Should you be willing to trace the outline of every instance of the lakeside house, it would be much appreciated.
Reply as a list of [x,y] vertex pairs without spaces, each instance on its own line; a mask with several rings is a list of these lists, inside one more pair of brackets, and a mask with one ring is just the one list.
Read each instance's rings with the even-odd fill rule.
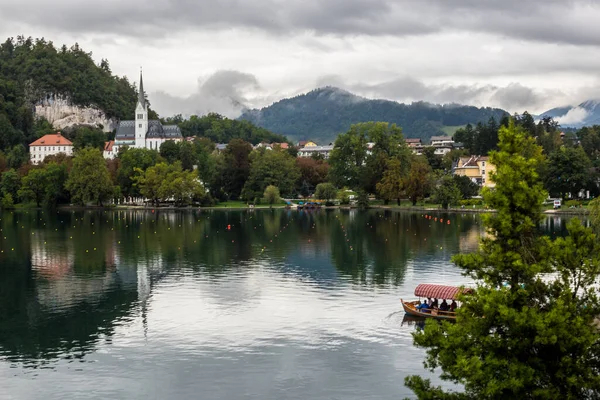
[[113,146],[113,152],[118,153],[120,147],[125,146],[136,148],[142,148],[158,150],[163,143],[169,140],[178,141],[182,141],[183,137],[179,127],[176,125],[164,125],[158,120],[148,120],[148,104],[146,104],[142,73],[140,71],[140,77],[139,92],[137,104],[135,111],[135,120],[126,120],[120,121],[117,129]]
[[460,157],[453,169],[453,174],[459,176],[467,176],[474,182],[481,186],[490,187],[494,187],[495,183],[489,179],[490,172],[495,171],[495,166],[489,162],[489,157],[485,156],[472,156],[468,157]]
[[431,146],[435,148],[434,154],[439,155],[444,155],[451,151],[455,147],[455,143],[451,136],[431,136]]
[[324,159],[328,159],[334,147],[332,144],[324,146],[306,146],[298,150],[298,157],[311,157],[315,154],[322,156]]
[[280,143],[270,143],[262,142],[252,147],[255,150],[262,148],[265,148],[269,150],[272,150],[277,147],[284,150],[289,148],[289,144],[284,142]]
[[44,161],[47,156],[55,155],[63,153],[68,156],[73,155],[73,143],[64,137],[59,133],[45,135],[33,142],[29,146],[31,164],[38,164]]

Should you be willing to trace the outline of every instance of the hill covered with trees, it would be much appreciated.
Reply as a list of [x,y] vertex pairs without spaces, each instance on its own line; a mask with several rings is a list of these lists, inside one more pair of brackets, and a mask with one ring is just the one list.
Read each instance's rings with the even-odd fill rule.
[[405,137],[414,137],[426,140],[435,135],[445,135],[443,128],[450,126],[460,126],[488,121],[492,116],[498,121],[507,113],[503,110],[495,108],[480,108],[455,104],[439,105],[423,102],[415,102],[409,105],[387,100],[370,100],[334,87],[327,87],[314,90],[308,93],[277,102],[270,106],[259,110],[254,109],[243,113],[240,119],[247,120],[276,133],[283,134],[294,140],[312,139],[322,143],[334,142],[338,134],[348,131],[352,124],[371,121],[383,121],[396,124],[402,128]]
[[255,145],[262,142],[273,143],[281,143],[289,141],[285,136],[272,133],[268,130],[257,126],[246,120],[233,120],[216,113],[210,113],[204,116],[191,115],[189,119],[185,119],[180,115],[164,119],[163,122],[167,124],[177,124],[185,137],[202,137],[207,138],[216,143],[228,143],[233,139],[241,139]]
[[[44,39],[34,39],[20,36],[15,39],[10,38],[0,45],[0,150],[7,151],[17,145],[26,145],[51,129],[46,121],[34,118],[34,106],[40,102],[57,96],[70,99],[73,105],[84,107],[94,107],[103,111],[108,118],[124,119],[131,118],[137,99],[136,87],[124,77],[113,76],[107,60],[102,60],[98,66],[92,58],[92,54],[84,51],[76,44],[69,48],[65,45],[57,49],[53,43]],[[151,112],[151,117],[156,118],[156,113]]]

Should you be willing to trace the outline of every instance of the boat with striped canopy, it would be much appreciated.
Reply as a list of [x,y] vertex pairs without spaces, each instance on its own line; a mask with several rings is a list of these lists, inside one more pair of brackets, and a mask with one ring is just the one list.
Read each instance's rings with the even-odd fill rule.
[[[423,297],[430,299],[447,300],[457,300],[459,295],[471,292],[471,289],[452,286],[432,284],[419,284],[415,289],[414,296]],[[404,310],[408,315],[426,318],[432,318],[444,320],[456,320],[456,313],[451,311],[444,311],[437,309],[432,309],[420,310],[416,307],[421,303],[420,300],[410,301],[401,300]]]

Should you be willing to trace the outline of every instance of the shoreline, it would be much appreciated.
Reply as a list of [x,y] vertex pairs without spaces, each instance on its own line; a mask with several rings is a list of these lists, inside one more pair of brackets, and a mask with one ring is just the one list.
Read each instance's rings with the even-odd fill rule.
[[[175,206],[163,207],[141,206],[136,205],[98,206],[84,206],[64,205],[56,207],[56,210],[73,210],[79,211],[102,210],[112,210],[116,211],[121,210],[162,211],[186,211],[221,210],[225,211],[284,210],[297,210],[294,208],[288,208],[283,205],[278,205],[271,208],[267,206],[258,206],[253,208],[236,206],[226,207],[213,206],[207,207],[173,207]],[[368,208],[370,209],[389,210],[407,212],[454,213],[469,213],[474,214],[495,213],[496,210],[476,208],[450,208],[446,210],[434,207],[375,205]],[[544,210],[542,214],[549,215],[586,215],[590,212],[584,208],[580,208],[578,209]],[[340,209],[343,210],[359,209],[355,206],[344,205],[342,206],[334,206],[322,207],[319,209],[330,210]],[[9,211],[36,210],[43,210],[43,208],[33,207],[19,207]],[[315,209],[311,209],[308,211],[315,211]]]

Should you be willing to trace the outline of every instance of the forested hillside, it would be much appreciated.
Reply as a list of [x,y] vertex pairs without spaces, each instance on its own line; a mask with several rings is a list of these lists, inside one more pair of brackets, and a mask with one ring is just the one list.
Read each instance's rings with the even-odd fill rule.
[[215,113],[210,113],[204,116],[192,115],[189,119],[185,119],[180,115],[173,117],[164,119],[163,122],[167,124],[177,124],[180,128],[184,136],[189,137],[194,136],[207,138],[216,143],[228,143],[233,139],[241,139],[253,144],[257,144],[262,142],[273,143],[280,143],[289,141],[286,137],[282,135],[275,134],[266,129],[256,126],[248,121],[244,120],[232,120]]
[[41,101],[56,96],[68,97],[74,105],[85,107],[95,107],[101,110],[109,117],[123,119],[132,117],[137,97],[136,88],[124,77],[117,77],[112,74],[107,60],[102,60],[99,65],[94,64],[91,53],[87,53],[76,44],[69,48],[64,45],[58,49],[52,43],[42,39],[20,37],[10,38],[0,45],[0,150],[7,150],[21,144],[26,145],[35,139],[39,133],[47,133],[48,124],[43,121],[36,121],[34,117],[34,106]]
[[495,108],[482,108],[460,105],[438,105],[422,102],[416,102],[409,105],[386,100],[369,100],[337,88],[328,87],[314,90],[306,94],[280,101],[260,110],[251,110],[243,114],[240,119],[248,120],[271,131],[285,135],[294,140],[312,139],[322,143],[333,142],[338,134],[347,131],[352,124],[370,121],[383,121],[397,124],[402,127],[405,137],[428,139],[434,135],[444,135],[443,126],[458,126],[488,121],[492,115],[498,122],[506,112]]

